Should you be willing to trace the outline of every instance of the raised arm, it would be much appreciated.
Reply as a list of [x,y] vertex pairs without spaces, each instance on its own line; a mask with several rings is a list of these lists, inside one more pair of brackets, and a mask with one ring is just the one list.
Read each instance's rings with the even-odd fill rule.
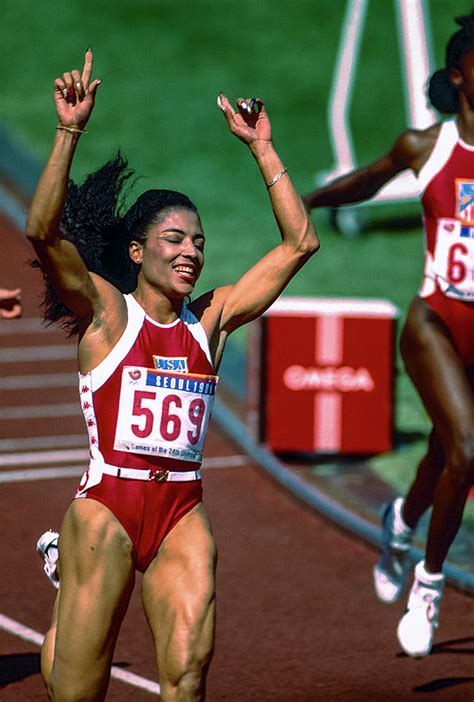
[[410,168],[416,172],[421,168],[434,143],[433,139],[436,129],[431,128],[425,131],[409,130],[400,135],[389,152],[369,165],[356,170],[336,179],[327,185],[313,191],[302,197],[303,201],[308,210],[320,207],[336,207],[342,205],[361,202],[371,198],[390,180],[400,172]]
[[[273,303],[299,269],[319,248],[318,238],[301,199],[292,185],[289,175],[273,146],[270,122],[263,101],[238,99],[236,103],[237,109],[233,108],[225,95],[221,94],[217,100],[231,131],[237,138],[247,145],[259,168],[268,192],[276,221],[281,235],[281,242],[242,276],[236,284],[216,291],[216,298],[221,297],[222,308],[219,326],[221,332],[228,333],[257,317]],[[256,232],[249,232],[252,237]]]
[[82,73],[77,70],[65,73],[54,81],[54,99],[58,121],[52,150],[35,192],[28,214],[26,228],[27,234],[44,269],[62,301],[76,316],[80,324],[85,325],[91,321],[94,298],[96,294],[95,287],[85,265],[73,244],[62,238],[59,226],[66,196],[69,175],[76,147],[94,107],[95,95],[99,80],[90,81],[91,77],[93,57],[90,50],[85,53],[85,61]]

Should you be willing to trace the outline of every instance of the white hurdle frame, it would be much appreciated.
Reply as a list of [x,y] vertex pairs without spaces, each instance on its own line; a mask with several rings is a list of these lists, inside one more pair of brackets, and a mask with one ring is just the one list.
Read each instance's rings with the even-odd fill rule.
[[[352,87],[359,60],[360,47],[368,8],[369,0],[348,0],[328,106],[329,133],[332,142],[336,165],[329,171],[317,173],[315,180],[318,185],[322,185],[355,169],[356,167],[349,117],[352,100]],[[434,123],[437,118],[436,112],[428,105],[425,94],[426,84],[431,72],[431,33],[426,0],[394,0],[398,25],[399,49],[402,60],[402,81],[405,91],[408,126],[418,129],[423,129]],[[388,183],[369,201],[363,205],[416,199],[419,193],[415,177],[411,171],[404,171]]]

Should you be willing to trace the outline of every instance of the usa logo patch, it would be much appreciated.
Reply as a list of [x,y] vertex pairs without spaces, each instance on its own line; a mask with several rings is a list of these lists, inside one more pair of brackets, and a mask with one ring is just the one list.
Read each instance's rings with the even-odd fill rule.
[[474,180],[460,179],[456,179],[456,216],[463,224],[474,225]]
[[155,356],[154,354],[153,358],[155,366],[155,369],[169,372],[180,373],[188,373],[187,357],[171,357]]

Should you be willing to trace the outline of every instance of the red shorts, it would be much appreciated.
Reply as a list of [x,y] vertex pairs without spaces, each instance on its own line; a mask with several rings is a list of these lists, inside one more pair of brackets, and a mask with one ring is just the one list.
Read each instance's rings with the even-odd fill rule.
[[120,522],[129,535],[133,546],[135,566],[139,571],[144,572],[152,561],[165,537],[183,516],[202,501],[202,480],[197,480],[186,482],[162,482],[125,479],[107,475],[102,475],[101,483],[89,489],[83,497],[95,499],[105,505]]
[[431,296],[422,298],[426,303],[442,320],[448,329],[454,346],[466,368],[474,364],[474,303],[449,298],[437,289]]

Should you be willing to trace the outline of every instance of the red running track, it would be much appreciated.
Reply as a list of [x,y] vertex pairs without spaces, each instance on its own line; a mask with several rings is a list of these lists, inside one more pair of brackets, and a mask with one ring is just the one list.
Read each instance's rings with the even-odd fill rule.
[[[208,679],[208,702],[315,702],[474,701],[474,600],[449,588],[445,594],[436,646],[430,656],[420,661],[401,655],[394,634],[404,603],[386,607],[376,601],[371,588],[371,570],[377,553],[329,524],[286,493],[214,426],[208,438],[204,476],[205,499],[219,548],[217,649]],[[31,255],[27,242],[2,219],[2,285],[23,287],[25,318],[0,324],[1,401],[0,470],[2,509],[0,513],[0,560],[2,567],[0,598],[0,630],[0,702],[34,702],[47,699],[38,672],[38,645],[20,637],[19,623],[40,635],[46,631],[54,592],[42,572],[41,563],[35,552],[35,542],[42,530],[59,525],[77,480],[66,471],[79,472],[83,468],[86,442],[74,384],[74,350],[59,331],[38,332],[38,276],[21,263]],[[137,674],[140,683],[157,680],[151,641],[141,610],[138,581],[113,660],[120,669]],[[157,695],[113,678],[107,699],[119,702],[155,700]]]

